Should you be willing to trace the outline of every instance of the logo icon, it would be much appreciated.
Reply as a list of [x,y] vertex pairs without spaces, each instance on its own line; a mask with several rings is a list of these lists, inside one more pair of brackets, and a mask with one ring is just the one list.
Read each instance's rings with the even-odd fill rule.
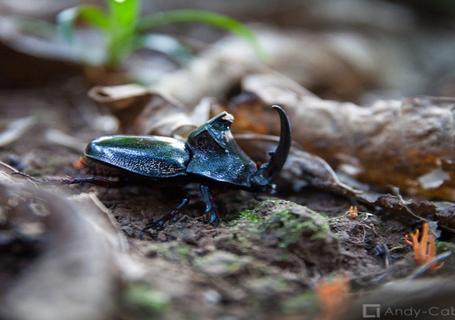
[[380,305],[378,304],[363,304],[362,307],[362,315],[364,319],[379,319],[380,317]]

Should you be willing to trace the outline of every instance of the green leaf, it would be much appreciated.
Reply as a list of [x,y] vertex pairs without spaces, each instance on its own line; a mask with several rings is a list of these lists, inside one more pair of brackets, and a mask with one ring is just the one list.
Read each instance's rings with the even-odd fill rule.
[[136,0],[108,0],[110,14],[109,14],[111,26],[112,27],[130,29],[135,29],[136,25],[137,18],[140,6],[140,1]]
[[164,25],[178,23],[198,22],[227,30],[243,38],[251,44],[260,58],[265,59],[265,53],[254,34],[247,26],[236,20],[220,14],[209,11],[199,10],[184,9],[182,10],[173,10],[143,17],[138,23],[137,27],[139,31],[145,31]]
[[92,6],[80,6],[67,9],[59,13],[57,17],[57,23],[59,31],[67,41],[71,41],[73,36],[74,26],[77,20],[80,19],[85,22],[92,26],[104,31],[108,28],[109,21],[106,15],[99,8]]
[[106,64],[109,66],[115,66],[121,63],[122,60],[132,52],[134,46],[136,27],[140,5],[140,0],[108,0],[109,10],[109,26],[107,34],[107,51]]

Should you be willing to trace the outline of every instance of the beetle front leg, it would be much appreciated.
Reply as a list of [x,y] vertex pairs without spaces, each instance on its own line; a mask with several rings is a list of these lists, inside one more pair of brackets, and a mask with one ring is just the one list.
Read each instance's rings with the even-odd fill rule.
[[208,186],[201,184],[200,186],[200,190],[202,197],[202,199],[205,205],[205,210],[204,212],[206,221],[211,224],[211,225],[216,226],[220,223],[220,219],[217,213],[216,207],[209,189]]
[[18,171],[11,174],[18,175],[31,180],[32,181],[38,183],[55,185],[59,185],[61,184],[65,185],[82,184],[86,183],[106,187],[118,187],[122,186],[122,182],[117,178],[113,177],[97,176],[81,176],[77,177],[65,176],[58,176],[38,177],[34,177],[22,172]]

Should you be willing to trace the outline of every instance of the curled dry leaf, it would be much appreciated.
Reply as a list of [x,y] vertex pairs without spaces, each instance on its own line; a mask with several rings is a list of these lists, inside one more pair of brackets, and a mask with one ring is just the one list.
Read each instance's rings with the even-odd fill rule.
[[[37,188],[30,184],[15,182],[4,172],[0,172],[0,206],[2,214],[6,216],[7,225],[0,228],[0,233],[7,235],[14,235],[0,245],[7,248],[11,244],[20,244],[24,250],[33,249],[33,260],[22,261],[8,278],[8,285],[2,286],[0,297],[0,317],[7,319],[108,319],[112,313],[118,278],[118,271],[116,265],[116,253],[121,247],[115,230],[104,221],[103,214],[99,209],[87,203],[83,205],[66,199],[62,193]],[[1,255],[11,263],[17,263],[19,257],[17,251],[3,250]],[[5,272],[5,265],[1,264],[2,268],[0,274]]]
[[139,85],[129,84],[131,85],[107,86],[97,86],[91,89],[88,93],[89,97],[116,116],[120,124],[120,130],[123,132],[130,132],[132,127],[134,127],[135,122],[151,98],[152,94]]
[[437,221],[441,227],[446,226],[451,228],[455,228],[455,204],[451,202],[408,199],[404,200],[399,196],[387,194],[381,196],[376,200],[370,203],[375,206],[384,210],[388,214],[396,218],[401,217],[408,219],[411,218],[415,223],[418,217],[423,218],[419,221],[430,220]]
[[153,135],[170,136],[184,139],[189,132],[206,121],[210,116],[210,112],[214,103],[213,99],[207,98],[202,99],[198,105],[191,111],[184,107],[181,103],[170,97],[148,91],[143,87],[136,85],[123,85],[107,87],[98,86],[89,91],[89,95],[92,99],[115,115],[119,119],[121,132],[125,133],[143,135]]
[[122,85],[111,87],[95,87],[89,92],[89,96],[99,104],[112,112],[118,119],[120,123],[120,130],[125,133],[138,134],[152,134],[166,136],[178,136],[180,132],[186,132],[196,127],[184,107],[177,100],[155,93],[153,93],[138,85]]
[[[300,191],[304,186],[310,186],[335,193],[347,196],[354,196],[359,192],[344,184],[338,179],[336,174],[324,160],[299,149],[297,146],[292,146],[288,158],[281,172],[277,182],[281,190],[288,188],[296,192]],[[235,137],[242,149],[256,161],[265,162],[269,157],[269,152],[274,151],[279,140],[277,136],[271,136],[252,134],[238,134]]]
[[[260,133],[276,135],[279,131],[279,127],[273,120],[273,115],[269,110],[269,104],[279,104],[284,106],[293,124],[293,138],[308,151],[322,157],[335,168],[346,163],[356,168],[356,178],[366,182],[378,185],[394,185],[410,194],[415,194],[449,200],[455,200],[455,168],[453,164],[455,157],[454,138],[455,99],[423,98],[386,101],[379,101],[369,107],[363,107],[350,103],[342,103],[320,99],[297,88],[295,83],[281,76],[271,74],[247,76],[241,85],[247,96],[235,99],[230,106],[230,112],[243,120],[234,124],[237,133],[254,130]],[[439,182],[421,183],[422,177],[437,170]],[[258,128],[257,123],[268,123],[262,128]]]

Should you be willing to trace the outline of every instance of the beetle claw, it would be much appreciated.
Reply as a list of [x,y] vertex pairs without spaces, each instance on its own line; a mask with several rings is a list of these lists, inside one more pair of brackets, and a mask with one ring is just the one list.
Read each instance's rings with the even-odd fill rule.
[[217,213],[215,203],[214,203],[210,192],[208,186],[201,184],[200,186],[200,190],[203,202],[204,202],[205,206],[204,221],[214,226],[218,226],[220,222],[220,219]]
[[146,225],[144,229],[142,230],[144,231],[148,229],[160,230],[164,229],[166,223],[169,222],[175,222],[175,221],[179,214],[181,210],[182,209],[189,203],[189,199],[187,195],[181,199],[181,200],[177,207],[161,218]]
[[164,229],[165,223],[169,220],[161,218],[146,225],[148,226],[145,227],[146,231],[148,229],[160,230]]
[[204,221],[209,224],[215,227],[217,227],[220,223],[221,221],[216,211],[212,210],[213,211],[207,212],[205,213],[204,217]]

